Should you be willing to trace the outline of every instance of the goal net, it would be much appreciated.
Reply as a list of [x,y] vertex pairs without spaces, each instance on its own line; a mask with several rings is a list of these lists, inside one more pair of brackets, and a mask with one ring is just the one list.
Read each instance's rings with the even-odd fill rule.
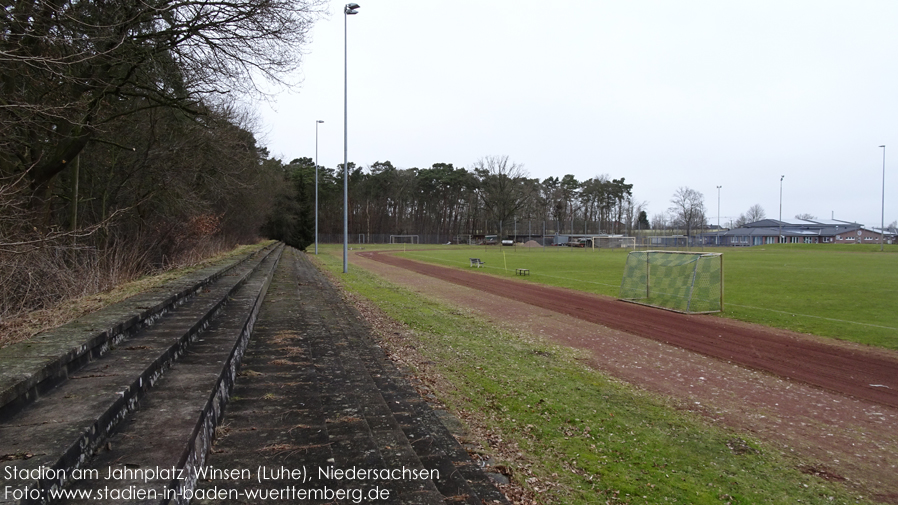
[[686,248],[688,245],[687,237],[682,235],[673,235],[671,236],[650,236],[642,238],[642,247],[662,248]]
[[636,237],[612,236],[595,236],[588,239],[591,244],[593,249],[597,249],[628,248],[635,249],[636,245]]
[[723,258],[722,253],[661,251],[632,251],[628,255],[621,285],[619,299],[685,313],[706,313],[723,311]]
[[390,235],[390,244],[419,244],[419,235]]

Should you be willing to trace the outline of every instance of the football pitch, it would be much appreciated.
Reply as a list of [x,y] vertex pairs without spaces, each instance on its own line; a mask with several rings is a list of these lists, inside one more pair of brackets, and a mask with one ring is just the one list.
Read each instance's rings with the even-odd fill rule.
[[[877,246],[782,245],[745,248],[710,248],[705,250],[724,253],[724,313],[712,317],[723,317],[898,350],[898,247],[890,246],[882,253]],[[617,298],[628,250],[597,250],[561,247],[534,248],[489,246],[392,246],[400,256],[451,267],[470,268],[470,258],[480,258],[484,263],[482,271],[494,275],[516,277],[516,269],[525,268],[531,272],[521,280],[574,289]]]
[[[513,480],[534,494],[537,503],[865,503],[880,490],[893,491],[892,474],[875,472],[879,461],[853,443],[833,444],[833,424],[810,425],[808,433],[826,433],[826,439],[790,438],[790,429],[782,440],[757,431],[762,424],[780,433],[780,424],[796,421],[791,417],[778,417],[780,380],[772,377],[769,388],[756,381],[768,374],[734,377],[739,367],[720,361],[721,370],[711,373],[703,366],[682,370],[676,367],[691,361],[661,359],[677,370],[665,384],[679,384],[681,375],[691,377],[674,396],[628,384],[627,380],[592,369],[583,350],[553,343],[512,323],[431,298],[428,290],[409,289],[407,269],[385,277],[362,260],[346,274],[340,274],[340,254],[333,245],[318,261],[348,289],[377,306],[387,317],[373,311],[385,344],[434,390],[434,394],[467,423],[481,427],[499,442],[492,450],[500,464],[513,469]],[[618,289],[626,257],[626,251],[589,251],[558,248],[548,250],[451,246],[384,247],[366,244],[363,251],[391,250],[404,257],[454,268],[489,279],[494,275],[517,281],[551,284],[613,296]],[[804,452],[781,451],[785,444],[799,448],[826,444],[850,465],[876,461],[853,475],[865,476],[869,485],[859,487],[816,477],[807,469],[827,466]],[[703,382],[709,373],[727,384],[745,384],[753,402],[745,412],[753,430],[734,427],[721,420],[731,389],[709,391],[706,399],[695,397],[692,380]],[[784,384],[790,409],[798,405],[799,418],[814,409],[801,406],[820,399],[806,393],[817,388]],[[629,355],[621,347],[614,350],[627,356],[617,370],[631,368],[648,354]],[[874,444],[890,460],[892,438],[885,435]],[[742,412],[745,399],[737,393],[733,412]],[[471,267],[471,258],[481,258],[485,264],[481,270]],[[530,268],[530,276],[516,276],[516,268]],[[738,251],[747,258],[763,251]],[[656,367],[640,361],[636,369]]]

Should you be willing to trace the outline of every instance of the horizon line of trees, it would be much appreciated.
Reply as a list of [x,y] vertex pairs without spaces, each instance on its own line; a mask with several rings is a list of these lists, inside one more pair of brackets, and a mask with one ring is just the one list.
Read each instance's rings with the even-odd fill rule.
[[[440,242],[455,241],[462,237],[495,234],[506,237],[511,235],[516,223],[519,231],[537,224],[536,235],[541,235],[544,227],[552,232],[567,233],[622,234],[638,228],[647,229],[649,225],[643,204],[633,201],[631,183],[601,175],[580,182],[571,174],[543,179],[530,178],[522,166],[509,160],[508,156],[486,156],[466,168],[438,162],[427,168],[397,168],[389,161],[378,161],[364,168],[349,162],[349,232],[353,242],[360,235],[368,240],[375,236],[412,234],[433,237]],[[311,158],[296,158],[285,165],[281,160],[267,160],[266,164],[282,172],[288,190],[277,199],[272,217],[264,228],[267,235],[302,249],[314,241],[315,163]],[[318,167],[318,235],[341,235],[343,231],[343,168],[341,163],[336,168]]]

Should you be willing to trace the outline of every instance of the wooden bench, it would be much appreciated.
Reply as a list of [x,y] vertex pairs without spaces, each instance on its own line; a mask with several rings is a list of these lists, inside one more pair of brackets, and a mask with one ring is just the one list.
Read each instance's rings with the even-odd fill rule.
[[470,266],[473,267],[481,268],[484,264],[484,263],[481,259],[477,258],[469,258],[470,260]]
[[516,270],[516,274],[521,276],[528,275],[530,274],[530,270],[526,268],[517,268]]

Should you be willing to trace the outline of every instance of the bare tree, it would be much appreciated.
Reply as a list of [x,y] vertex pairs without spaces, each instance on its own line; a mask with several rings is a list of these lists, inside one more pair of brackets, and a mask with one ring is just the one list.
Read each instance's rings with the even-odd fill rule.
[[765,210],[758,204],[751,206],[746,214],[741,214],[735,221],[731,223],[732,227],[738,228],[754,222],[760,221],[766,218]]
[[680,187],[676,192],[671,200],[672,206],[669,210],[677,223],[684,227],[687,236],[690,236],[692,230],[704,224],[704,198],[702,193],[687,187]]
[[298,67],[300,51],[324,0],[231,0],[223,3],[198,0],[95,1],[57,0],[26,0],[9,3],[0,17],[0,65],[3,69],[0,81],[0,178],[26,173],[34,198],[45,200],[51,181],[68,167],[90,141],[130,148],[117,140],[116,119],[139,111],[162,107],[174,108],[198,116],[215,100],[230,93],[257,91],[253,83],[257,77],[275,78]]
[[498,225],[500,237],[503,236],[504,223],[512,219],[515,214],[526,205],[528,199],[532,197],[532,185],[527,184],[527,174],[522,165],[510,162],[507,156],[488,156],[481,159],[474,164],[474,171],[479,179],[479,188],[484,207]]
[[747,220],[746,222],[749,223],[760,221],[766,218],[766,214],[764,210],[760,204],[755,204],[749,208],[745,216]]
[[815,220],[818,218],[817,217],[809,213],[800,213],[795,216],[796,219],[809,220]]

